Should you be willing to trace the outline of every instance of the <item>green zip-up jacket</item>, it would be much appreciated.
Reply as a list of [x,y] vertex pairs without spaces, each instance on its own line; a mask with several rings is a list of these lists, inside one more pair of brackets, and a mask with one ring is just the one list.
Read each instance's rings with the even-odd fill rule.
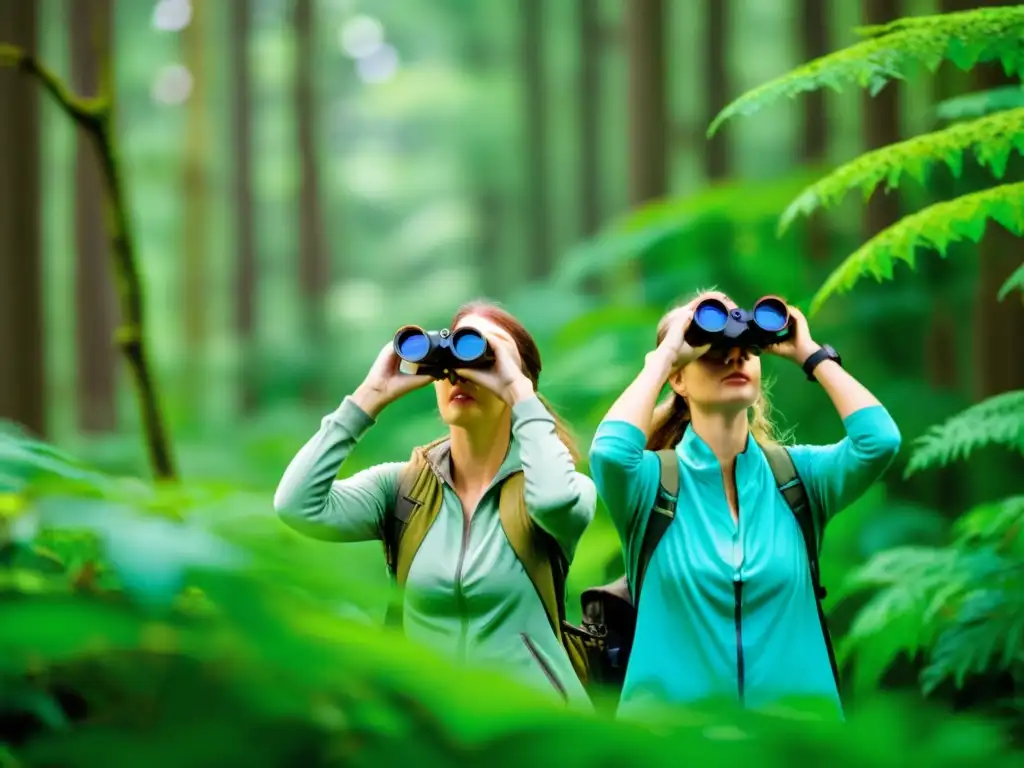
[[[498,501],[503,480],[522,469],[526,507],[536,523],[555,538],[571,563],[579,539],[595,514],[596,491],[591,479],[575,470],[572,457],[557,435],[554,419],[536,396],[517,403],[512,410],[512,437],[507,455],[468,522],[451,481],[449,441],[439,444],[427,458],[442,484],[442,508],[411,563],[404,594],[403,623],[406,636],[464,664],[502,670],[514,678],[543,690],[574,707],[590,708],[589,699],[550,623],[543,603],[505,535],[499,518]],[[402,462],[382,463],[337,481],[338,472],[362,435],[376,422],[348,397],[337,410],[324,418],[319,430],[302,448],[284,472],[273,501],[280,518],[298,532],[324,541],[352,542],[380,539],[385,514],[394,505]]]

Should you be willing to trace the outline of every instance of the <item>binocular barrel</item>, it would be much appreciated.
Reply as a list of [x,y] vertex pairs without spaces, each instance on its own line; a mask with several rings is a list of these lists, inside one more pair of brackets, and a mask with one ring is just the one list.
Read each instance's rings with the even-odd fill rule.
[[429,331],[414,325],[407,325],[397,330],[393,342],[393,348],[400,359],[418,366],[420,372],[442,377],[453,368],[485,367],[493,362],[493,353],[486,339],[480,331],[470,327],[459,328],[454,331],[443,329],[439,331]]
[[732,346],[765,346],[787,339],[791,332],[791,318],[787,304],[781,297],[770,295],[758,299],[750,312],[737,307],[730,309],[718,298],[707,298],[697,304],[687,335],[687,341],[693,345],[706,344]]

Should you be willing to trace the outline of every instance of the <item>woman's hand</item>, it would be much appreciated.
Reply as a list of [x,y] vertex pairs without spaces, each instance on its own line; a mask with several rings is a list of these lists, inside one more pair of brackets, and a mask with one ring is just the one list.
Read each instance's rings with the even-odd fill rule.
[[494,355],[494,363],[490,368],[482,369],[459,368],[454,371],[457,376],[485,388],[511,406],[522,400],[527,399],[535,394],[533,383],[523,372],[521,356],[511,336],[501,329],[478,329],[484,335]]
[[381,350],[363,382],[352,395],[353,401],[370,416],[375,418],[384,407],[410,392],[423,387],[432,382],[432,376],[405,374],[399,370],[401,360],[394,351],[393,342],[390,342]]
[[821,346],[814,342],[811,336],[807,319],[801,311],[790,305],[789,310],[794,326],[794,332],[790,338],[782,342],[765,347],[764,351],[769,354],[773,354],[800,365]]
[[697,299],[672,311],[668,319],[668,329],[662,341],[651,354],[666,364],[670,373],[674,373],[700,357],[710,349],[710,344],[704,345],[694,348],[684,338],[692,320]]

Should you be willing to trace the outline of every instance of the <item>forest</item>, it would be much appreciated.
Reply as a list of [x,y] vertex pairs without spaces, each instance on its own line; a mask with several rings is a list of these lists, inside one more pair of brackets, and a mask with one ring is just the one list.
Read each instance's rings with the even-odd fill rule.
[[[1024,4],[963,0],[0,0],[0,768],[39,766],[601,765],[760,764],[1012,766],[1024,759],[1024,296]],[[584,451],[609,406],[640,369],[662,313],[686,296],[713,286],[746,303],[766,294],[785,296],[895,417],[903,447],[884,477],[829,524],[821,559],[826,613],[838,656],[846,722],[824,723],[804,713],[690,707],[645,724],[615,718],[612,692],[594,690],[595,713],[577,714],[552,705],[517,681],[458,668],[380,625],[395,593],[379,542],[331,545],[299,536],[274,515],[273,492],[293,455],[360,380],[398,326],[443,327],[461,303],[486,296],[515,313],[538,340],[544,359],[540,390],[572,426]],[[844,435],[833,407],[796,366],[765,358],[774,416],[795,443],[829,444]],[[363,439],[342,474],[405,458],[442,428],[430,388],[398,400]],[[566,615],[579,621],[581,591],[623,574],[622,542],[600,504],[568,571]]]

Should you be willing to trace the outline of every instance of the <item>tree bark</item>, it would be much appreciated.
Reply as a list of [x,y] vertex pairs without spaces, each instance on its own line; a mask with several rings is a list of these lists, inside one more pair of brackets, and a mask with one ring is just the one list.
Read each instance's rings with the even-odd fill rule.
[[248,48],[252,16],[252,0],[233,0],[231,8],[230,56],[232,91],[233,179],[233,193],[236,251],[235,268],[235,326],[241,353],[239,392],[241,412],[247,415],[253,412],[258,404],[257,372],[254,364],[257,285],[258,280],[254,233],[254,207],[252,173],[252,87]]
[[[900,101],[902,90],[899,81],[893,79],[874,98],[865,90],[862,97],[862,132],[865,150],[872,150],[898,141],[900,137]],[[867,203],[862,228],[865,241],[897,221],[902,215],[898,190],[892,190],[886,194],[883,187],[879,187]],[[863,24],[881,24],[900,18],[903,10],[900,0],[863,0],[862,7]]]
[[523,77],[524,112],[526,124],[526,179],[528,230],[527,279],[538,280],[548,276],[552,265],[548,180],[547,114],[545,92],[546,58],[544,44],[543,0],[521,0],[521,62]]
[[601,27],[597,4],[591,0],[577,0],[577,21],[579,60],[578,96],[579,142],[579,182],[580,234],[582,238],[588,238],[596,234],[599,229],[602,217],[601,194],[600,128],[601,112]]
[[[118,320],[115,295],[109,267],[109,242],[104,228],[103,183],[94,143],[84,131],[76,129],[75,170],[75,231],[76,235],[75,326],[77,370],[77,413],[79,430],[84,433],[112,432],[117,426],[117,386],[119,366],[114,336]],[[100,93],[100,57],[112,54],[112,0],[68,0],[72,86],[81,96],[94,97]]]
[[[814,166],[824,164],[828,153],[828,131],[827,94],[823,88],[802,95],[802,119],[800,158],[803,165]],[[830,46],[829,25],[829,0],[800,0],[799,10],[800,22],[801,56],[803,61],[809,61],[827,54]],[[827,217],[823,211],[807,220],[807,249],[812,260],[821,263],[827,262],[830,254],[829,230]]]
[[[0,69],[0,170],[0,362],[0,418],[15,421],[39,438],[46,438],[46,386],[41,224],[39,205],[41,195],[40,162],[40,123],[37,85],[13,68]],[[19,0],[0,0],[0,41],[21,46],[32,53],[37,49],[38,9],[36,3]]]
[[628,64],[629,162],[628,194],[630,206],[635,207],[651,200],[667,196],[669,187],[668,136],[668,109],[665,96],[666,64],[665,57],[665,33],[666,17],[664,0],[627,0],[625,8],[625,21]]
[[[705,125],[709,124],[723,107],[727,104],[730,88],[728,72],[729,50],[728,40],[730,0],[706,0],[705,7],[706,26],[704,48],[704,97],[706,113]],[[725,127],[709,140],[702,153],[705,177],[709,182],[726,178],[730,169],[729,126]]]
[[[316,136],[317,104],[314,74],[315,46],[314,24],[315,18],[312,0],[295,0],[293,22],[297,45],[294,90],[298,132],[298,147],[301,173],[299,238],[300,256],[300,283],[305,315],[304,329],[309,343],[314,349],[320,350],[326,343],[326,331],[324,298],[328,289],[331,276],[328,253],[325,241],[319,183],[317,141]],[[306,389],[306,397],[314,401],[320,394],[319,381],[311,381]]]

